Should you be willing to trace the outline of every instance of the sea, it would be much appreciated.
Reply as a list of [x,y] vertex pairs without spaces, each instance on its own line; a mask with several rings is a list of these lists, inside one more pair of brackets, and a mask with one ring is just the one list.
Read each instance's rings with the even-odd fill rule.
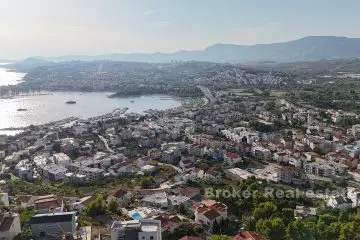
[[[133,97],[107,98],[113,92],[42,92],[40,93],[32,93],[21,96],[16,96],[9,99],[0,99],[0,134],[13,135],[18,133],[18,130],[3,130],[10,128],[16,128],[42,124],[71,117],[78,117],[84,119],[109,113],[118,108],[129,108],[127,112],[142,113],[146,110],[151,109],[163,110],[180,106],[181,102],[169,96],[163,95],[150,95]],[[0,68],[0,86],[18,84],[26,74],[23,73],[10,72],[3,68]],[[76,104],[66,104],[67,101],[76,101]],[[26,111],[19,111],[19,109],[26,109]]]

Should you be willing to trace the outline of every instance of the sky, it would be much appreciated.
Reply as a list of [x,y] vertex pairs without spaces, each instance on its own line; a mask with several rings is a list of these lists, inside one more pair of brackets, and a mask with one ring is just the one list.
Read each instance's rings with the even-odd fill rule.
[[307,36],[335,36],[360,37],[360,13],[360,0],[0,0],[0,59],[18,59],[34,56],[42,56],[49,57],[80,54],[92,55],[112,53],[155,52],[171,52],[183,50],[200,50],[217,43],[251,44],[281,42],[298,39]]

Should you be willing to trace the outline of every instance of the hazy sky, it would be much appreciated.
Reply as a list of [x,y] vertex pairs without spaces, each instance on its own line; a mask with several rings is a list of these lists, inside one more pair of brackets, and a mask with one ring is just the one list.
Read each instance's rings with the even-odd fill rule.
[[230,43],[245,44],[266,43],[292,40],[311,35],[329,35],[353,37],[360,37],[360,0],[0,0],[0,58],[8,58],[15,59],[33,56],[53,56],[73,54],[98,54],[120,52],[168,52],[186,49],[202,49],[214,43]]

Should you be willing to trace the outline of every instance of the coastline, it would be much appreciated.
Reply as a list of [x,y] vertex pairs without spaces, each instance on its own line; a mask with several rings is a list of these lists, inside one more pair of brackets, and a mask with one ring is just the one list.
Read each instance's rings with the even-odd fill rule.
[[[163,96],[166,100],[159,98],[156,100],[161,101],[174,100],[178,102],[180,106],[175,106],[168,108],[159,110],[150,107],[144,110],[143,109],[141,113],[131,112],[129,110],[131,106],[129,103],[129,107],[115,108],[109,112],[104,114],[100,114],[92,117],[84,117],[86,118],[78,117],[68,117],[57,120],[44,123],[40,124],[33,124],[25,126],[17,127],[10,127],[0,128],[0,136],[2,132],[19,132],[15,134],[15,135],[31,129],[33,127],[58,127],[74,121],[83,120],[87,120],[91,121],[114,117],[125,116],[125,114],[131,114],[131,113],[144,115],[152,111],[163,111],[185,106],[186,100],[182,98],[168,95],[156,94],[151,94],[147,95],[140,95],[136,97],[149,96]],[[36,96],[51,95],[51,94],[40,94]],[[121,97],[125,99],[128,97]],[[5,134],[8,135],[13,135],[11,134]],[[131,98],[130,96],[127,98]],[[26,96],[32,96],[31,95]]]

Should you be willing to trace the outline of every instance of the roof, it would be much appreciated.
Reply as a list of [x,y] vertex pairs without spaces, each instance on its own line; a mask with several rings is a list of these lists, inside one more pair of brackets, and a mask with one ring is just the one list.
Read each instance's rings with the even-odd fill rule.
[[119,198],[123,197],[127,192],[127,191],[121,188],[117,190],[113,195],[114,197]]
[[189,236],[185,236],[179,239],[180,240],[201,240],[203,239],[199,237]]
[[39,224],[48,223],[65,222],[69,222],[73,220],[73,215],[75,215],[75,212],[62,212],[60,213],[54,213],[42,214],[38,214],[32,217],[30,221],[30,224]]
[[87,205],[96,199],[96,197],[94,196],[88,196],[81,198],[79,201],[80,204]]
[[34,202],[35,207],[38,209],[52,209],[56,208],[61,207],[62,197],[50,196],[45,198],[40,198]]
[[260,235],[257,234],[257,233],[249,231],[245,231],[241,232],[232,238],[232,240],[264,240],[264,237]]
[[232,159],[236,159],[240,158],[240,155],[236,153],[232,152],[228,152],[226,155],[226,157]]
[[181,195],[186,196],[192,198],[192,197],[200,195],[200,190],[199,188],[189,187],[181,187],[179,188],[180,192]]
[[210,220],[214,220],[215,219],[219,216],[221,215],[214,209],[211,209],[203,213],[204,216]]
[[9,230],[11,227],[15,218],[18,217],[18,214],[14,213],[3,213],[0,218],[2,219],[0,227],[0,232],[4,232]]

